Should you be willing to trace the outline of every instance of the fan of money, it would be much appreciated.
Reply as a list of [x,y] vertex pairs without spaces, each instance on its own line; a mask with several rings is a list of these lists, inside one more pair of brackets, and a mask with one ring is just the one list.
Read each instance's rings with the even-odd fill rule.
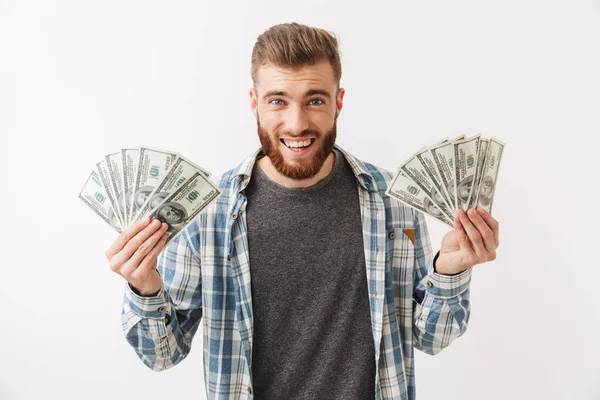
[[210,179],[210,173],[178,153],[145,146],[134,148],[127,148],[107,155],[96,164],[96,169],[92,170],[78,197],[90,208],[115,230],[120,233],[132,223],[147,216],[169,223],[166,246],[195,219],[198,214],[222,194]]
[[424,147],[400,165],[386,193],[414,209],[421,211],[454,228],[454,216],[460,207],[465,211],[480,206],[490,214],[492,210],[494,191],[496,185],[499,167],[505,143],[494,138],[486,139],[478,135],[467,138],[463,135],[451,140],[445,139],[433,145]]

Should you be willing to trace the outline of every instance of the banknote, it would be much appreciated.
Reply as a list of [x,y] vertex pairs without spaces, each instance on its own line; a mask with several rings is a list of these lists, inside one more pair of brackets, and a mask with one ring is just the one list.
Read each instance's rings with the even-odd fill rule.
[[502,156],[504,150],[505,144],[497,139],[491,137],[489,143],[482,172],[482,176],[477,195],[476,205],[481,207],[489,213],[491,214],[495,189],[497,181],[499,167]]
[[125,193],[123,189],[123,178],[122,171],[123,169],[121,151],[112,153],[105,156],[110,176],[110,180],[115,197],[118,209],[118,212],[124,225],[127,225],[127,221],[128,221],[125,208]]
[[115,212],[97,172],[93,171],[90,174],[78,196],[83,202],[106,222],[120,234],[122,231],[122,227]]
[[454,226],[453,218],[449,218],[426,193],[426,192],[417,185],[412,178],[407,175],[400,167],[394,177],[386,192],[390,196],[394,197],[412,208],[426,213],[453,228]]
[[126,225],[130,225],[132,218],[132,198],[135,176],[136,176],[139,159],[139,148],[125,148],[121,149],[121,153],[123,169],[123,188],[125,195],[125,203]]
[[446,192],[448,200],[452,203],[451,206],[453,210],[457,210],[457,206],[455,200],[455,178],[454,155],[454,141],[449,141],[444,143],[435,145],[430,148],[430,152],[433,158],[436,168],[441,179],[441,183]]
[[145,204],[154,190],[168,173],[172,165],[177,157],[177,153],[172,152],[146,146],[139,147],[139,157],[136,176],[132,196],[132,200],[131,215],[136,216],[138,212]]
[[478,154],[477,168],[473,185],[471,189],[471,192],[467,209],[471,208],[475,208],[476,204],[477,196],[481,180],[482,172],[489,142],[489,139],[484,138],[480,138]]
[[155,208],[168,196],[177,189],[191,177],[197,173],[201,173],[207,177],[211,174],[206,171],[186,158],[179,154],[176,160],[163,180],[158,185],[150,195],[148,201],[140,208],[133,220],[138,220],[144,217],[151,210]]
[[[454,209],[453,204],[454,202],[449,199],[448,194],[442,180],[440,175],[436,167],[435,161],[431,152],[427,146],[420,151],[415,155],[427,173],[430,179],[436,190],[436,193],[440,195],[443,201],[446,205],[451,214],[454,214],[456,210]],[[447,142],[446,140],[438,144],[441,144]]]
[[[418,158],[417,153],[409,158],[409,159],[400,165],[400,169],[414,181],[425,193],[428,198],[433,200],[438,209],[442,211],[449,218],[453,221],[453,213],[444,200],[442,193],[438,191],[437,187],[433,182],[429,174],[426,169]],[[422,148],[419,152],[423,152]]]
[[159,205],[148,214],[151,218],[159,220],[168,224],[167,234],[168,238],[165,246],[168,246],[198,215],[202,211],[212,202],[218,198],[221,194],[217,187],[206,177],[204,173],[197,171],[172,193],[167,196]]
[[117,205],[117,199],[113,187],[107,161],[104,159],[97,163],[96,164],[97,172],[113,210],[118,220],[121,227],[125,227],[126,225],[122,217],[119,212],[119,209]]
[[481,135],[475,135],[475,136],[454,142],[454,159],[456,183],[455,202],[457,209],[461,208],[466,212],[470,198],[477,168],[479,144]]

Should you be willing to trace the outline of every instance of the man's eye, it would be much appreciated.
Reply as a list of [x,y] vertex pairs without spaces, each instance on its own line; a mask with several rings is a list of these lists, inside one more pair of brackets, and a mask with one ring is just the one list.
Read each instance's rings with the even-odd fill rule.
[[[272,104],[279,105],[283,104],[283,101],[280,99],[274,99],[270,100],[271,105]],[[282,102],[278,104],[276,103],[272,103],[274,102]]]
[[[325,103],[320,99],[313,99],[309,102],[313,105],[320,105]],[[316,102],[314,101],[319,102],[321,103],[314,104],[313,102]]]

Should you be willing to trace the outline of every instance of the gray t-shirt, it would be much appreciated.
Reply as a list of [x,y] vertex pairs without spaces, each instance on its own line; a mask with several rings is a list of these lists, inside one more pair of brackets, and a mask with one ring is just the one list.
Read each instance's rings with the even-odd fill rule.
[[246,193],[248,198],[247,221],[254,322],[252,365],[254,394],[257,400],[286,399],[334,399],[355,400],[375,399],[375,360],[357,184],[353,171],[341,153],[334,148],[336,156],[334,168],[326,178],[309,188],[287,188],[270,180],[256,163]]

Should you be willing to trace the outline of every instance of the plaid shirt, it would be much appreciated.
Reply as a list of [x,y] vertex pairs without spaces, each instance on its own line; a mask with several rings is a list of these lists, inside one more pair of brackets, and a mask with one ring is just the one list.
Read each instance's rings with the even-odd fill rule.
[[[189,353],[194,335],[202,322],[204,379],[208,399],[253,399],[251,357],[253,333],[253,320],[246,218],[245,211],[247,200],[244,190],[249,181],[259,150],[235,168],[214,179],[223,194],[160,253],[157,268],[165,283],[155,297],[140,297],[126,284],[121,318],[124,335],[144,364],[154,371],[161,371],[176,365]],[[350,164],[358,182],[366,270],[376,362],[376,399],[415,399],[414,347],[434,356],[467,330],[470,313],[469,287],[471,278],[471,268],[455,276],[440,275],[433,270],[431,246],[423,213],[414,210],[384,194],[394,174],[355,158],[336,145]]]

